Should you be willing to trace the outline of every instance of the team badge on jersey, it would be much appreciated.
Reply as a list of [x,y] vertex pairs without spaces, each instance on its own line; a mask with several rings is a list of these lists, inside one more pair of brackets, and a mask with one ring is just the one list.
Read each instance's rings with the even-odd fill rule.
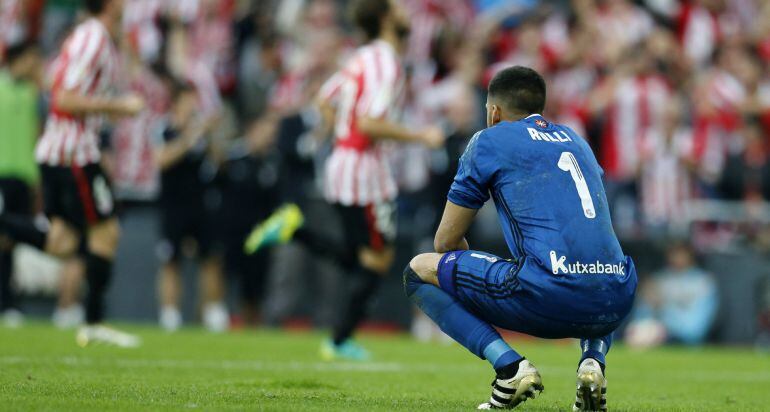
[[536,125],[542,128],[546,128],[548,125],[548,124],[545,120],[541,119],[536,119],[535,122]]

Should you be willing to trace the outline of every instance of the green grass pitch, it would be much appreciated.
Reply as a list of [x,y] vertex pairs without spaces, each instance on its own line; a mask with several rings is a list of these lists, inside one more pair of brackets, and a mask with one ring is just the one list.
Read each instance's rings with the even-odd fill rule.
[[[141,335],[145,345],[135,350],[98,346],[81,349],[74,344],[74,331],[59,331],[47,325],[33,324],[14,330],[0,328],[0,411],[170,410],[306,410],[317,411],[344,410],[470,411],[488,396],[492,372],[486,362],[480,361],[457,345],[421,344],[401,336],[366,336],[361,339],[377,357],[371,363],[324,363],[315,356],[322,334],[244,331],[215,336],[198,329],[188,329],[170,335],[149,327],[127,325],[127,329]],[[619,346],[610,352],[608,406],[614,411],[770,411],[770,356],[747,349],[706,348],[702,349],[669,348],[637,353]],[[520,410],[549,411],[569,411],[574,400],[574,370],[579,348],[573,343],[538,341],[512,342],[542,371],[546,391],[537,399],[526,402]]]

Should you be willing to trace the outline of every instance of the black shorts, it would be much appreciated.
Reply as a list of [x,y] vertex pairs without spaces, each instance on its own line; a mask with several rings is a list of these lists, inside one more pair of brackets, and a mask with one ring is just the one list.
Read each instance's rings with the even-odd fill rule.
[[52,166],[44,165],[40,166],[42,182],[44,209],[47,216],[60,218],[66,221],[77,229],[83,231],[91,226],[115,216],[115,203],[110,183],[99,164],[91,164],[84,166]]
[[363,247],[378,251],[382,250],[393,245],[396,234],[396,205],[391,201],[378,204],[372,204],[365,206],[343,206],[336,203],[335,207],[341,219],[345,235],[345,244],[348,250],[356,251]]
[[161,202],[161,234],[162,240],[158,250],[159,259],[164,262],[175,262],[179,260],[185,241],[190,240],[194,241],[196,246],[195,253],[197,257],[209,257],[219,252],[219,233],[216,229],[216,213],[205,206],[203,200],[186,202]]
[[11,213],[15,214],[28,215],[32,213],[32,203],[31,190],[28,184],[23,180],[12,178],[0,178],[0,213]]

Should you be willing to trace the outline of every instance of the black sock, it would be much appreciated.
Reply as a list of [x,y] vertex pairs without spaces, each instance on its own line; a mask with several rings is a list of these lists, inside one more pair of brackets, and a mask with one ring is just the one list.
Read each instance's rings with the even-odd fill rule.
[[500,379],[509,379],[514,377],[518,371],[519,365],[525,358],[521,358],[521,359],[497,369],[495,369],[497,378]]
[[96,255],[92,253],[88,253],[85,257],[85,266],[88,291],[86,298],[86,320],[88,324],[100,323],[104,318],[104,299],[111,276],[112,268],[112,261]]
[[0,310],[5,310],[15,308],[15,297],[13,292],[11,289],[11,282],[13,263],[13,256],[11,251],[5,250],[0,250]]
[[333,341],[335,345],[339,345],[349,339],[360,322],[366,315],[367,309],[371,299],[378,287],[382,276],[373,271],[367,269],[359,268],[354,277],[349,278],[350,284],[345,304],[342,308],[336,324],[333,331]]
[[36,226],[32,217],[26,215],[6,213],[0,216],[0,234],[5,234],[15,241],[28,244],[41,250],[45,249],[47,233]]

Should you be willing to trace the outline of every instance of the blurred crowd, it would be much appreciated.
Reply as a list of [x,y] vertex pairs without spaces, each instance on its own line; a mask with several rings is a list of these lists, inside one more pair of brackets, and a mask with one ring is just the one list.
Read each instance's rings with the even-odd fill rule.
[[[404,62],[409,82],[404,120],[415,127],[440,124],[449,137],[445,149],[399,146],[390,151],[402,195],[399,211],[411,225],[402,229],[417,250],[431,236],[458,158],[470,136],[484,125],[485,85],[497,70],[510,65],[529,65],[544,74],[549,90],[545,117],[568,125],[589,140],[605,172],[607,190],[618,235],[629,240],[688,236],[697,220],[699,238],[715,244],[743,237],[770,248],[765,201],[770,200],[770,6],[769,0],[583,0],[561,1],[515,0],[403,0],[413,20]],[[244,305],[256,306],[270,259],[297,266],[296,254],[244,256],[241,243],[251,227],[284,202],[319,203],[317,170],[330,145],[313,101],[320,86],[362,39],[348,27],[345,0],[126,0],[120,44],[123,88],[141,94],[149,104],[139,116],[114,122],[103,133],[109,169],[117,195],[125,205],[164,201],[162,163],[155,154],[171,124],[178,134],[207,142],[200,149],[201,186],[222,248],[220,270],[242,272]],[[81,18],[79,0],[0,0],[0,104],[20,80],[41,98],[24,100],[26,120],[0,106],[0,152],[9,136],[34,143],[50,82],[46,73],[68,31]],[[18,174],[33,184],[37,178],[31,152],[12,167],[0,163],[0,174]],[[711,215],[692,209],[719,200]],[[740,220],[723,216],[736,209],[719,205],[738,205]],[[654,307],[663,307],[666,294],[656,294]],[[16,143],[15,151],[28,147]]]

